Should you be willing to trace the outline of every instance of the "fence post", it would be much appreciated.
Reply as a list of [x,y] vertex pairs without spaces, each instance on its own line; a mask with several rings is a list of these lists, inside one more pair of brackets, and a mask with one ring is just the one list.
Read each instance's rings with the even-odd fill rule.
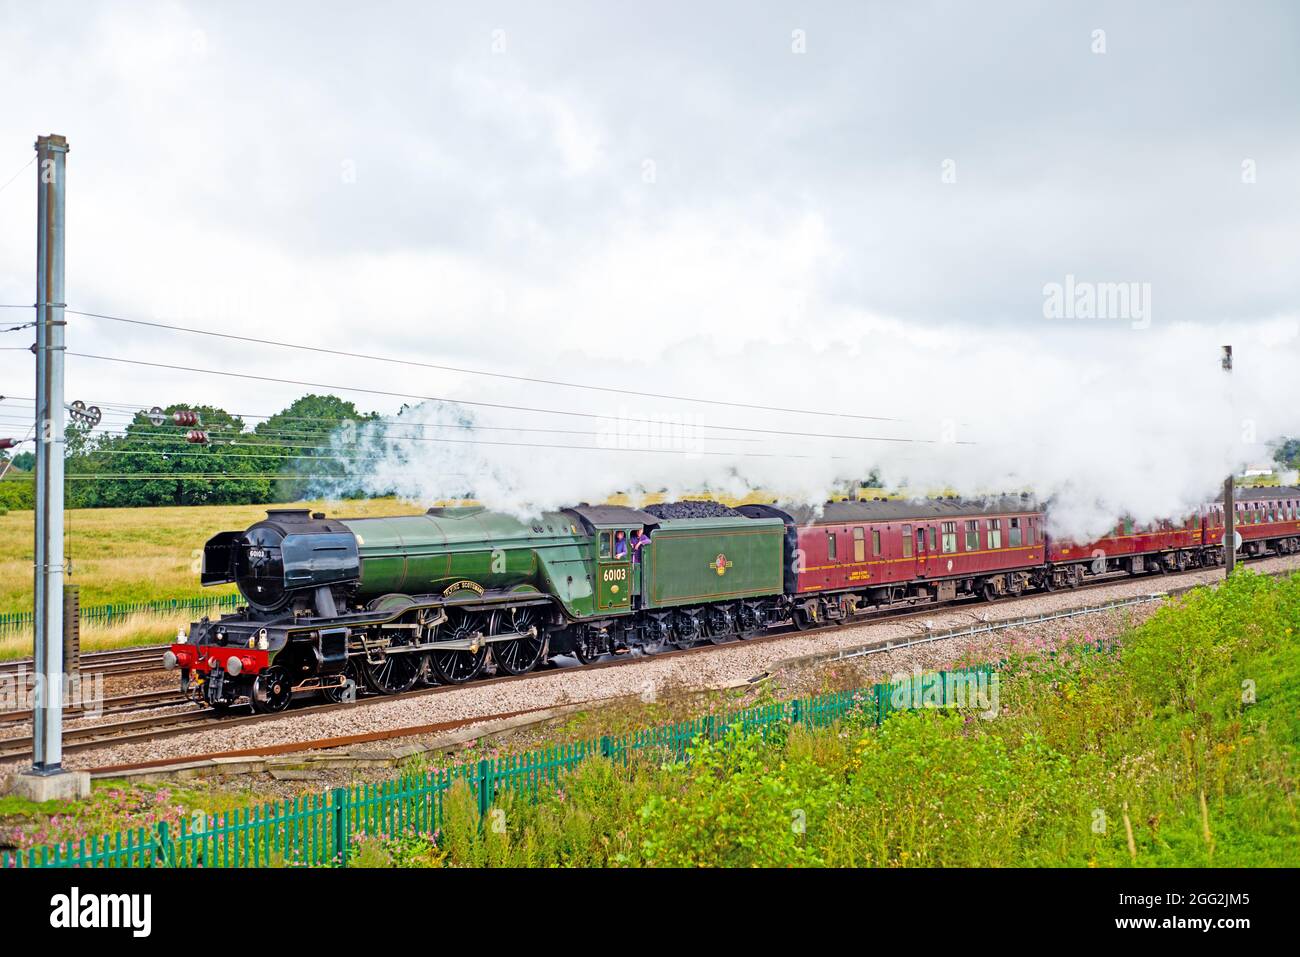
[[163,865],[170,868],[176,867],[176,857],[174,844],[170,838],[168,825],[166,821],[160,821],[157,826],[156,833],[156,840]]
[[609,759],[612,753],[612,748],[610,738],[606,735],[602,735],[600,741],[600,749],[602,757]]
[[346,867],[348,858],[347,799],[347,790],[344,786],[332,789],[331,807],[333,819],[334,841],[338,866]]
[[480,759],[478,767],[478,800],[481,819],[486,816],[490,807],[489,780],[489,763],[487,759]]
[[792,714],[791,721],[793,725],[799,725],[802,720],[802,700],[797,698],[792,701]]

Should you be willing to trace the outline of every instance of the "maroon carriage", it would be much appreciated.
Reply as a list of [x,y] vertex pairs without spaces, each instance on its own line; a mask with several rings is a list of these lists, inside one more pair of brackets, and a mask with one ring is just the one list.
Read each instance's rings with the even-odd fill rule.
[[1105,535],[1091,542],[1081,543],[1049,536],[1047,558],[1051,570],[1050,585],[1076,585],[1088,574],[1097,575],[1115,571],[1127,571],[1133,574],[1181,570],[1214,561],[1204,548],[1204,515],[1191,515],[1179,520],[1160,520],[1146,524],[1123,518]]
[[[1282,555],[1300,551],[1300,489],[1293,487],[1258,487],[1237,489],[1236,494],[1235,529],[1241,536],[1241,552],[1248,557],[1258,557],[1270,550]],[[1219,508],[1219,540],[1222,540],[1222,509]]]
[[843,620],[869,608],[969,596],[993,597],[1023,592],[1037,585],[1045,555],[1042,512],[1027,498],[1010,497],[983,502],[942,499],[910,501],[831,502],[815,511],[805,507],[744,506],[741,511],[751,515],[780,516],[786,520],[789,563],[787,590],[795,602],[795,623],[804,626],[823,620]]

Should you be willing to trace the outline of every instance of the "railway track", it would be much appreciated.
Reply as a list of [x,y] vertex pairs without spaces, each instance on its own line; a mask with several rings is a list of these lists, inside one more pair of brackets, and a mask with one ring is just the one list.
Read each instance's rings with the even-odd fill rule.
[[[551,665],[521,675],[496,675],[461,685],[438,685],[413,690],[397,696],[377,695],[361,697],[352,703],[328,703],[307,705],[272,714],[231,714],[209,709],[150,716],[65,730],[63,751],[73,753],[106,746],[171,738],[199,730],[220,730],[350,708],[367,707],[385,702],[447,693],[463,688],[535,680],[579,665]],[[849,626],[904,621],[963,608],[990,607],[1043,597],[1042,591],[1026,594],[1000,597],[990,601],[973,596],[942,603],[928,603],[869,611],[846,621],[822,624],[801,631],[790,624],[742,641],[748,645],[779,641],[794,635],[810,635]],[[717,648],[742,643],[740,638],[717,644],[709,642],[685,648],[672,648],[650,655],[632,653],[579,666],[584,671],[624,667],[648,661],[707,653]],[[1197,569],[1181,573],[1152,573],[1135,577],[1125,572],[1112,573],[1068,590],[1081,593],[1126,582],[1150,581],[1169,582],[1180,580],[1206,569]],[[14,761],[31,757],[30,738],[0,739],[0,761]],[[934,640],[922,634],[913,640],[881,640],[878,644],[896,649]],[[135,650],[160,654],[167,646]],[[153,658],[155,668],[160,659]]]
[[[83,652],[80,657],[80,669],[83,674],[122,675],[144,673],[160,669],[161,655],[170,645],[149,645],[94,652]],[[0,662],[0,676],[35,673],[34,659],[25,658]]]
[[[200,753],[92,768],[91,774],[102,777],[129,771],[162,769],[181,764],[222,759],[275,757],[307,751],[326,751],[358,744],[388,741],[420,735],[434,734],[529,714],[555,713],[555,705],[542,706],[501,713],[475,715],[430,724],[392,728],[379,731],[287,742],[241,749]],[[840,660],[878,653],[887,653],[979,633],[1010,629],[1052,620],[1075,617],[1143,604],[1185,592],[1197,586],[1191,585],[1181,588],[1023,619],[1003,619],[984,625],[938,633],[928,630],[907,638],[883,638],[846,649],[783,660],[782,665]],[[672,654],[698,653],[710,650],[709,646],[678,650]],[[580,705],[608,703],[611,699],[595,699],[576,703]],[[768,678],[768,672],[750,677],[751,684]],[[772,640],[791,636],[788,632],[755,640]],[[620,660],[600,663],[603,667],[632,663]],[[274,719],[276,715],[251,716],[250,721]],[[923,615],[925,611],[896,616],[892,620]],[[457,685],[444,688],[429,689],[426,693],[451,690]],[[500,680],[518,680],[529,675],[507,676]],[[392,699],[386,696],[367,700],[374,702]],[[332,705],[316,710],[330,710],[340,706]]]
[[[189,700],[175,689],[140,692],[106,698],[96,707],[88,708],[81,706],[65,706],[63,713],[65,718],[72,718],[150,709],[183,704]],[[31,720],[34,716],[31,709],[0,711],[0,725],[13,724]]]
[[[296,718],[348,708],[367,707],[395,700],[443,694],[463,688],[535,680],[576,666],[554,665],[521,675],[495,675],[463,685],[438,685],[409,691],[399,696],[374,695],[359,698],[353,703],[325,703],[300,706],[275,714],[229,714],[207,709],[150,716],[66,730],[64,736],[64,752],[74,753],[111,745],[160,740],[202,730],[218,731],[292,717]],[[941,604],[927,604],[871,611],[848,621],[820,625],[801,631],[789,624],[764,635],[743,640],[745,644],[761,644],[783,640],[791,636],[814,634],[852,625],[905,621],[965,607],[990,607],[1038,597],[1041,593],[1001,597],[991,602],[978,598],[964,598]],[[625,667],[648,661],[708,653],[718,647],[741,643],[739,638],[718,645],[707,643],[685,648],[673,648],[652,655],[630,654],[582,665],[583,671]],[[22,760],[31,756],[30,738],[16,737],[0,741],[0,761]],[[1072,590],[1081,592],[1138,579],[1125,573],[1118,573],[1081,585]],[[882,640],[879,644],[902,649],[931,639],[919,635],[914,641]],[[1184,577],[1180,575],[1152,575],[1148,577],[1165,581]]]

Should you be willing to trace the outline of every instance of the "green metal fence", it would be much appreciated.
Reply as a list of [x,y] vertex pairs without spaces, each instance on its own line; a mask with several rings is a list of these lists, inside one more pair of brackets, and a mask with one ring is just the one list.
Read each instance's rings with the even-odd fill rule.
[[[242,601],[238,593],[220,596],[121,603],[81,607],[80,620],[83,624],[92,621],[111,621],[137,614],[168,615],[183,612],[205,611],[212,608],[233,610]],[[0,632],[33,627],[34,615],[31,611],[14,613],[0,614]]]
[[[622,736],[600,738],[398,778],[377,784],[360,784],[296,799],[181,821],[179,826],[157,825],[55,846],[0,853],[0,867],[246,867],[272,864],[326,866],[346,865],[349,846],[357,837],[431,832],[441,826],[445,797],[457,781],[466,781],[482,815],[487,815],[497,797],[508,792],[533,796],[585,760],[598,758],[626,763],[638,753],[665,761],[684,761],[695,739],[721,740],[734,727],[765,735],[779,726],[827,727],[857,710],[878,726],[894,708],[901,689],[916,694],[903,683],[884,682],[869,688],[793,700],[641,730]],[[995,665],[981,665],[959,671],[932,673],[923,677],[947,691],[961,681],[994,680]]]

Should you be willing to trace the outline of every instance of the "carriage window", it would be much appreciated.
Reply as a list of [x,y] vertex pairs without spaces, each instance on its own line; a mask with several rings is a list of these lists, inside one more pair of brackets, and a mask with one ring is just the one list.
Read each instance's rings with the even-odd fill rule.
[[913,535],[913,526],[904,524],[902,532],[902,554],[904,558],[913,557],[913,545],[912,541]]
[[935,526],[929,526],[929,550],[932,551],[936,550],[937,544],[937,531]]
[[966,520],[965,543],[965,550],[972,551],[979,549],[979,539],[978,520]]
[[599,554],[601,558],[609,558],[611,553],[611,533],[607,531],[599,534]]
[[1037,522],[1036,518],[1029,518],[1026,534],[1026,544],[1032,546],[1036,544],[1037,538]]
[[855,527],[853,531],[854,562],[863,562],[865,559],[865,549],[864,530],[860,527]]
[[877,557],[881,555],[881,532],[877,529],[873,529],[872,534],[872,546],[873,556]]
[[988,523],[988,547],[991,549],[997,549],[1002,547],[1001,532],[1001,519],[991,519]]
[[1022,545],[1021,536],[1021,527],[1019,518],[1010,518],[1008,532],[1009,545],[1012,547],[1018,547]]
[[945,553],[955,552],[957,548],[956,522],[944,522],[942,525],[942,551]]
[[833,561],[837,561],[837,535],[833,530],[827,533],[827,550],[828,558]]

